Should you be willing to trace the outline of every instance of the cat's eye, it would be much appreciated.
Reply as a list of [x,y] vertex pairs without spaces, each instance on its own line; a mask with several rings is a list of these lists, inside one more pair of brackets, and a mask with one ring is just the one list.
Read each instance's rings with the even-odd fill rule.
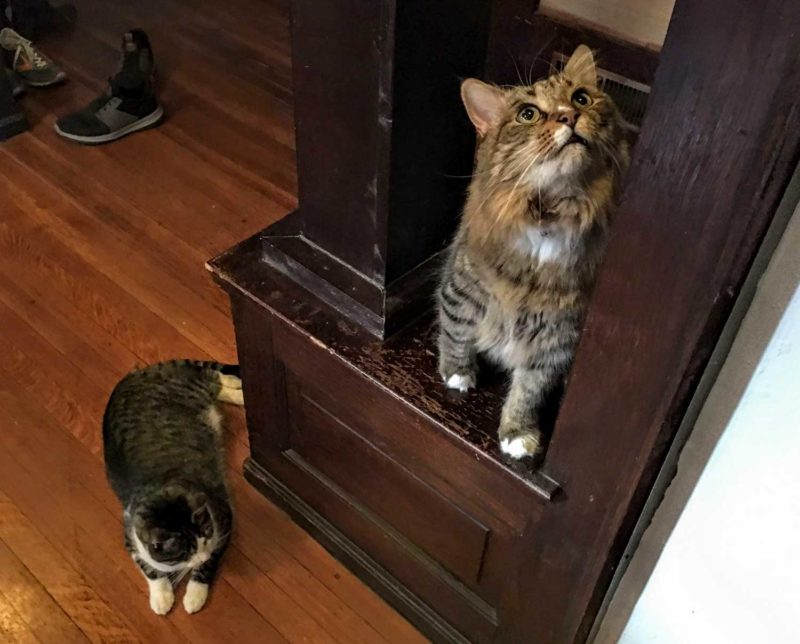
[[521,107],[517,115],[517,121],[521,123],[532,123],[537,121],[542,113],[534,105],[526,105]]
[[592,104],[592,99],[586,90],[582,89],[578,89],[573,93],[572,97],[572,101],[573,105],[581,107],[585,107]]

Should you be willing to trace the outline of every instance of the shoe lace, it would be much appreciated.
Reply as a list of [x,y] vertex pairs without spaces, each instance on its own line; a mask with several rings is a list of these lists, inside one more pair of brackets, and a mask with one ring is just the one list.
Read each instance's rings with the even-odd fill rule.
[[47,61],[33,46],[31,41],[20,38],[18,45],[15,51],[13,62],[13,66],[16,67],[19,58],[22,56],[36,69],[42,69],[47,67]]

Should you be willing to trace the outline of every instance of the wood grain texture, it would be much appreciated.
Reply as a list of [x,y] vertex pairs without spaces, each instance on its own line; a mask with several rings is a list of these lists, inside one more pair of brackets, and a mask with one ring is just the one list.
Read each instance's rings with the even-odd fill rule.
[[[514,471],[496,455],[487,427],[496,419],[497,391],[484,390],[455,401],[445,396],[434,372],[435,353],[424,317],[384,342],[364,338],[355,324],[342,319],[260,258],[261,239],[255,235],[213,262],[214,269],[231,294],[250,410],[248,420],[253,456],[247,467],[249,479],[288,508],[309,530],[438,641],[461,641],[442,618],[472,641],[559,644],[585,641],[605,592],[752,261],[800,158],[800,42],[796,37],[800,5],[788,0],[771,0],[757,7],[744,0],[678,0],[620,209],[553,436],[540,470]],[[499,591],[481,578],[476,588],[452,584],[452,561],[437,560],[444,570],[430,575],[423,535],[399,534],[391,515],[373,501],[371,485],[352,472],[370,459],[364,445],[391,458],[396,472],[406,469],[471,514],[486,510],[518,527],[498,548],[492,532],[486,555],[502,585]],[[303,440],[292,442],[292,418],[303,413],[304,398],[323,401],[325,410],[339,425],[317,415],[310,423],[329,445],[340,440],[343,425],[359,436],[341,456],[348,464],[321,459]],[[524,483],[525,510],[491,484],[483,496],[468,485],[491,475],[510,491]],[[546,494],[545,482],[558,482],[559,495]],[[652,71],[655,56],[649,55],[639,71]],[[464,453],[475,460],[457,468]],[[620,61],[631,54],[619,49]]]
[[515,635],[536,626],[542,642],[560,643],[584,638],[614,568],[758,248],[800,158],[800,41],[796,36],[800,6],[791,0],[773,0],[756,6],[745,0],[677,0],[619,213],[597,284],[544,469],[564,486],[567,501],[547,515],[527,551],[529,574],[520,589],[521,597],[536,597]]
[[[250,453],[242,415],[234,410],[225,434],[226,459],[238,517],[233,542],[207,608],[189,617],[178,606],[165,620],[149,611],[144,581],[125,553],[121,537],[121,511],[105,481],[101,458],[100,421],[107,396],[119,378],[137,365],[181,356],[236,361],[227,297],[208,278],[203,262],[235,242],[272,222],[297,205],[287,8],[281,3],[238,0],[222,5],[153,0],[134,3],[78,0],[79,21],[75,32],[38,43],[68,71],[69,82],[51,91],[30,91],[21,105],[34,127],[0,148],[0,415],[0,640],[28,642],[360,642],[418,642],[421,635],[242,478],[242,461]],[[143,26],[153,39],[161,79],[160,96],[170,118],[163,126],[102,148],[79,147],[59,139],[51,129],[56,116],[81,106],[100,92],[115,67],[121,33],[132,25]]]

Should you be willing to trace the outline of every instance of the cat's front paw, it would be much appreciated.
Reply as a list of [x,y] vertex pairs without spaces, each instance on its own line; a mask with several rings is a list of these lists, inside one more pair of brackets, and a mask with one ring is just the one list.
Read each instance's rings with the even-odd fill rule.
[[465,373],[454,373],[445,378],[445,384],[448,389],[457,390],[463,393],[466,392],[475,387],[476,383],[476,378],[474,373],[467,372]]
[[520,428],[501,428],[499,435],[501,452],[513,458],[518,459],[526,457],[534,456],[540,452],[542,448],[542,435],[538,430],[528,428],[524,429]]
[[209,588],[208,584],[202,583],[195,580],[189,580],[183,599],[183,605],[185,610],[189,615],[199,611],[205,605],[209,592]]
[[477,365],[470,363],[465,363],[461,361],[452,360],[445,357],[440,357],[439,366],[439,372],[447,389],[457,390],[463,393],[476,386],[477,378]]
[[174,603],[174,594],[172,586],[169,580],[165,578],[161,578],[153,580],[148,580],[149,590],[149,598],[150,606],[154,613],[161,615],[166,615],[170,610]]

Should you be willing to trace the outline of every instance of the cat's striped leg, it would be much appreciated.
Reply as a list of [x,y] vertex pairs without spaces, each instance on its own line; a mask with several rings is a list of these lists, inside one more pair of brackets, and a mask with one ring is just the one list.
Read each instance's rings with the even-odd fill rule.
[[511,385],[502,410],[499,431],[500,448],[506,454],[516,459],[535,455],[542,449],[542,435],[538,425],[538,408],[542,404],[547,393],[556,381],[560,370],[549,364],[535,364],[530,368],[518,368],[513,371]]
[[480,302],[479,294],[470,292],[468,288],[458,284],[453,276],[443,284],[439,292],[439,336],[438,340],[439,360],[439,372],[447,387],[464,392],[475,386],[477,377],[476,349],[474,343],[475,329],[480,318],[485,313],[485,306]]
[[185,592],[183,599],[183,606],[187,613],[192,614],[199,611],[205,604],[208,597],[210,584],[216,576],[222,555],[227,545],[227,537],[225,543],[214,550],[206,561],[196,568],[192,570]]

